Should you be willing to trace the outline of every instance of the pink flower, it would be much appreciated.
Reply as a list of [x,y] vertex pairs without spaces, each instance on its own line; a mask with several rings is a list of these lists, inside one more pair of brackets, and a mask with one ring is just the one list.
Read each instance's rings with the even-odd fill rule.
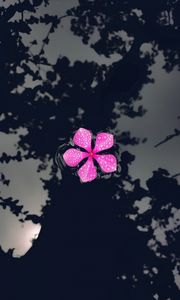
[[90,131],[83,128],[79,128],[75,134],[73,140],[74,144],[86,150],[86,152],[73,148],[68,149],[63,155],[63,158],[66,164],[71,167],[76,167],[83,159],[87,158],[86,162],[80,168],[77,173],[80,178],[82,182],[89,182],[93,180],[97,177],[97,172],[96,168],[94,164],[94,160],[97,161],[101,169],[105,173],[109,173],[113,172],[117,170],[117,161],[115,156],[111,154],[98,154],[102,151],[108,149],[112,147],[114,143],[114,139],[112,134],[106,133],[101,133],[97,134],[94,150],[91,145],[92,139],[92,135]]

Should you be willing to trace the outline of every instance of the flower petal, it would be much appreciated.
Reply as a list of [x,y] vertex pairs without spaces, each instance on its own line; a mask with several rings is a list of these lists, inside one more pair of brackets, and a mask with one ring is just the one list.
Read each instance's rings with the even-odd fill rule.
[[82,182],[89,182],[93,180],[97,177],[97,173],[96,168],[94,165],[93,159],[92,158],[88,158],[87,162],[78,170],[78,174]]
[[74,144],[85,149],[89,152],[91,151],[91,145],[92,135],[90,131],[84,128],[79,128],[75,134],[73,140]]
[[98,152],[108,149],[112,147],[114,143],[114,138],[112,134],[106,133],[99,133],[98,135],[97,133],[96,141],[94,149],[94,152]]
[[95,157],[94,157],[99,164],[103,172],[108,173],[113,172],[117,170],[117,160],[115,156],[111,154],[107,154],[103,155],[95,155]]
[[87,152],[83,152],[79,150],[71,148],[69,149],[63,154],[63,158],[65,162],[68,166],[73,167],[77,166],[84,158],[88,156],[88,153]]

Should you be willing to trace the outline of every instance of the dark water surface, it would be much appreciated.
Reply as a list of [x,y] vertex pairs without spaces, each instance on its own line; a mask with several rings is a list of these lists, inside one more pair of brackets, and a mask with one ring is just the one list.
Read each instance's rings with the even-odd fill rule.
[[[28,1],[4,1],[0,4],[1,26],[4,30],[0,34],[0,80],[1,84],[0,139],[0,252],[2,299],[73,299],[174,300],[179,299],[180,279],[179,233],[180,223],[180,161],[179,157],[180,147],[180,25],[178,17],[180,6],[180,1],[153,1],[146,3],[142,1],[54,1]],[[66,147],[70,146],[74,133],[80,126],[92,131],[95,135],[99,132],[111,132],[115,138],[115,146],[113,150],[118,159],[118,172],[107,176],[101,173],[98,178],[92,182],[83,184],[70,168],[57,164],[57,152],[60,157]]]

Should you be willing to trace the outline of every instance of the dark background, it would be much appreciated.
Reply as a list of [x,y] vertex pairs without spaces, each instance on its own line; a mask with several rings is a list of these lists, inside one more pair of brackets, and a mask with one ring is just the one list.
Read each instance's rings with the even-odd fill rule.
[[[0,139],[0,239],[1,291],[2,299],[73,299],[174,300],[179,299],[180,277],[179,235],[180,217],[180,189],[179,185],[180,171],[179,151],[180,147],[180,106],[179,102],[180,86],[180,0],[148,1],[136,0],[122,1],[112,0],[76,1],[19,0],[19,1],[0,1]],[[118,157],[119,170],[110,176],[101,175],[99,179],[87,184],[81,184],[74,171],[57,164],[56,153],[60,159],[63,145],[67,146],[74,133],[80,126],[90,129],[95,134],[100,131],[113,133],[116,141],[114,150]]]

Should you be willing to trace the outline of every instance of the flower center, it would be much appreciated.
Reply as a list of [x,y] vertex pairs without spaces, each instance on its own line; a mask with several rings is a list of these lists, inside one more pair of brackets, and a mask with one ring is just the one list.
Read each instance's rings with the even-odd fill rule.
[[90,151],[89,154],[90,157],[94,157],[94,152],[92,151]]

